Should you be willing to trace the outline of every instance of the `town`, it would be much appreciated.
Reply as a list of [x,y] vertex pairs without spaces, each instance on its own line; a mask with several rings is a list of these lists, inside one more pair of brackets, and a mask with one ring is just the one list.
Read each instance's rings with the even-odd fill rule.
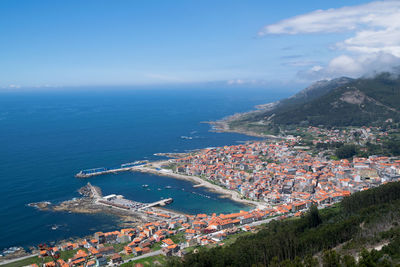
[[312,155],[301,147],[295,147],[296,140],[272,143],[264,142],[252,142],[245,145],[228,146],[203,150],[190,156],[169,161],[175,172],[190,175],[203,177],[208,180],[228,189],[237,191],[245,198],[252,200],[263,202],[274,210],[300,211],[314,203],[322,207],[327,204],[331,204],[341,200],[344,196],[379,185],[383,183],[398,180],[400,172],[400,161],[387,157],[372,156],[368,158],[355,158],[351,161],[346,159],[338,160],[331,160]]
[[[387,182],[398,181],[400,177],[400,161],[395,158],[376,156],[365,158],[355,157],[351,160],[345,159],[331,159],[312,152],[306,147],[298,145],[302,137],[290,137],[280,141],[255,141],[244,144],[204,149],[173,159],[166,160],[161,166],[160,173],[170,172],[182,175],[198,177],[219,186],[239,193],[243,199],[262,204],[251,210],[228,214],[206,214],[188,215],[173,213],[159,213],[114,195],[96,198],[98,202],[119,208],[127,206],[141,210],[149,215],[150,221],[141,225],[109,232],[96,232],[92,237],[75,242],[66,243],[40,250],[39,255],[47,267],[54,266],[56,260],[59,266],[105,266],[119,265],[147,258],[153,259],[153,263],[161,265],[171,255],[182,257],[187,253],[195,251],[199,246],[223,246],[239,235],[257,231],[259,225],[275,220],[299,216],[313,205],[323,208],[334,204],[353,193],[375,187]],[[69,258],[52,260],[50,256],[70,251]],[[334,142],[340,137],[339,132],[332,131],[324,142],[329,142],[335,136]],[[309,132],[322,133],[316,128],[308,128]],[[365,138],[371,138],[369,131],[365,130]],[[94,196],[98,193],[90,186]]]

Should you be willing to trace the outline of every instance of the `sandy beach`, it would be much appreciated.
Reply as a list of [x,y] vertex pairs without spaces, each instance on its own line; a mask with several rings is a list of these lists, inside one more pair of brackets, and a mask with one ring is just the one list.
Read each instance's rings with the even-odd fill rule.
[[235,191],[226,189],[219,186],[211,183],[199,177],[186,175],[175,173],[170,170],[162,169],[161,166],[167,164],[167,161],[158,161],[150,163],[145,166],[137,166],[130,169],[133,171],[135,171],[154,174],[160,176],[165,176],[177,179],[186,180],[196,184],[196,186],[202,186],[212,191],[223,195],[230,198],[234,201],[242,203],[250,206],[254,206],[255,208],[262,209],[266,207],[266,205],[262,203],[250,200],[242,199],[239,193]]

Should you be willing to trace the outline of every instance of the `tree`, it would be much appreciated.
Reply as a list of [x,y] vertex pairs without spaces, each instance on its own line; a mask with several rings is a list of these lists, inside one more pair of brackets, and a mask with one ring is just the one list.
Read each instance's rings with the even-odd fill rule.
[[342,259],[342,265],[345,267],[356,267],[357,265],[354,257],[349,255],[345,255]]
[[324,267],[337,267],[341,266],[341,258],[340,254],[336,253],[336,251],[332,250],[328,250],[323,253],[323,257],[322,258]]
[[274,256],[270,262],[268,266],[271,267],[279,267],[280,265],[279,261],[277,256]]
[[310,254],[308,254],[304,259],[304,266],[307,267],[314,267],[318,266],[318,259],[314,257]]
[[375,261],[370,253],[364,248],[363,248],[360,254],[359,265],[361,267],[369,267],[376,266],[376,265]]
[[335,155],[339,158],[341,159],[345,159],[350,158],[357,154],[357,150],[355,145],[343,145],[343,146],[339,148],[335,151]]
[[318,225],[322,223],[322,220],[319,213],[318,209],[316,205],[312,205],[309,210],[307,216],[308,226],[311,228],[317,227]]

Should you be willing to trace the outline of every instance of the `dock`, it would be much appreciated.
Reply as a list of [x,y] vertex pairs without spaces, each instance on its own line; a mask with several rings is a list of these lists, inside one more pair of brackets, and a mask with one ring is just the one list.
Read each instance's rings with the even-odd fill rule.
[[143,203],[126,199],[122,195],[110,194],[112,195],[103,196],[99,191],[100,189],[88,183],[86,186],[89,190],[93,199],[96,203],[114,207],[126,210],[132,210],[141,211],[146,210],[153,207],[160,206],[164,206],[173,202],[173,198],[162,199],[158,201],[151,203]]
[[173,198],[164,199],[151,203],[143,203],[126,199],[121,195],[117,195],[113,194],[108,196],[102,197],[95,199],[96,204],[102,204],[108,206],[112,206],[112,207],[121,209],[129,211],[137,211],[142,212],[146,210],[148,210],[153,207],[162,206],[164,206],[173,202]]
[[173,199],[171,198],[167,198],[169,199],[165,199],[158,201],[148,204],[147,205],[140,208],[139,210],[147,209],[152,207],[159,206],[164,206],[173,202]]
[[142,160],[140,161],[136,161],[134,162],[121,164],[120,166],[110,168],[102,167],[90,169],[82,170],[75,175],[75,177],[80,178],[88,178],[94,176],[120,172],[133,170],[131,168],[147,164],[150,161],[146,160]]

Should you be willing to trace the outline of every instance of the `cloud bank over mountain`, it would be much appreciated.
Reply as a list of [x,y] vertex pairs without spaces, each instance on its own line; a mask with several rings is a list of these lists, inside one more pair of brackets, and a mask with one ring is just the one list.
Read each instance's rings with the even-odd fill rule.
[[274,24],[267,25],[260,30],[258,36],[277,35],[324,34],[343,33],[346,35],[345,39],[334,44],[330,49],[337,50],[340,54],[324,65],[316,65],[307,70],[300,71],[299,76],[303,78],[310,79],[330,78],[342,75],[353,76],[358,76],[370,73],[375,71],[390,70],[395,66],[400,65],[400,1],[377,1],[361,5],[323,10],[318,10],[308,13],[285,19]]

